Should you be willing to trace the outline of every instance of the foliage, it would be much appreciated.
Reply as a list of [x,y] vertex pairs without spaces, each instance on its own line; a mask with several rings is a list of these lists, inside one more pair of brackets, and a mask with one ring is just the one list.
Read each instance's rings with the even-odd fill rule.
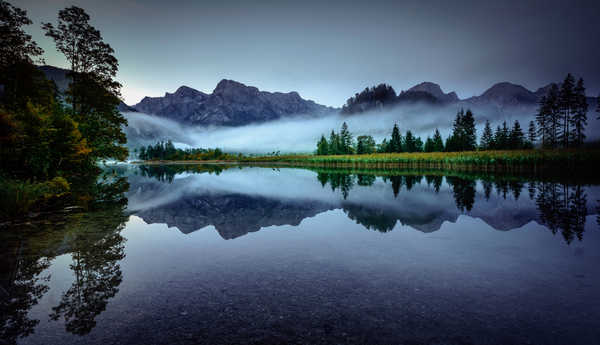
[[243,156],[224,153],[220,148],[210,149],[195,148],[185,149],[176,149],[170,140],[166,142],[159,142],[154,145],[145,146],[138,149],[138,158],[142,160],[170,160],[174,161],[197,160],[235,160],[240,158]]
[[[36,63],[43,63],[43,59],[38,58],[43,54],[43,50],[33,41],[31,36],[24,31],[23,27],[33,23],[27,16],[27,12],[10,4],[4,0],[0,0],[0,66],[4,67],[13,65],[17,63],[24,62],[31,64]],[[3,73],[7,71],[2,70]]]
[[396,100],[396,93],[392,87],[386,84],[380,84],[371,88],[366,88],[362,92],[355,94],[355,96],[348,99],[346,103],[342,108],[342,114],[352,114],[381,108],[385,106],[392,105]]
[[[556,84],[552,84],[546,95],[540,99],[538,111],[536,115],[536,120],[538,128],[537,135],[535,139],[540,138],[541,146],[545,148],[555,148],[562,147],[566,148],[573,146],[579,147],[583,145],[585,138],[585,128],[587,125],[587,118],[588,106],[584,83],[581,77],[576,84],[573,76],[569,73],[562,82],[560,87]],[[533,143],[533,138],[529,139]]]
[[65,99],[72,107],[65,106],[54,82],[47,80],[44,75],[33,63],[41,62],[38,58],[42,51],[23,30],[22,26],[31,24],[24,11],[0,0],[0,39],[2,43],[0,62],[0,137],[0,176],[5,186],[3,201],[10,203],[10,216],[19,216],[31,210],[40,210],[58,203],[56,199],[64,199],[74,181],[85,180],[87,175],[95,180],[98,170],[95,164],[97,160],[110,158],[123,159],[127,157],[126,138],[121,126],[126,125],[126,121],[118,111],[120,84],[113,80],[119,65],[109,45],[103,42],[99,32],[88,24],[89,16],[81,9],[73,7],[60,11],[58,29],[49,24],[44,24],[47,35],[55,39],[58,48],[72,64],[71,82]]

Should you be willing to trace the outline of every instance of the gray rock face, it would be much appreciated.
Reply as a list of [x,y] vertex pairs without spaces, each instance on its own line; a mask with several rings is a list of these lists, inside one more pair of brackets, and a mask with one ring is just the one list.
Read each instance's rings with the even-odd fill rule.
[[408,91],[419,91],[426,92],[432,95],[442,102],[445,103],[450,103],[460,101],[457,95],[454,91],[449,93],[444,93],[439,85],[431,82],[423,82],[409,89]]
[[535,93],[521,86],[507,82],[502,82],[494,85],[483,93],[482,95],[469,98],[470,99],[464,100],[469,103],[481,105],[493,105],[505,107],[506,106],[529,106],[537,103],[538,97]]
[[317,104],[312,101],[302,99],[297,92],[284,93],[259,91],[256,87],[248,86],[232,80],[223,80],[218,83],[212,94],[207,94],[185,86],[180,87],[174,94],[166,93],[164,97],[146,97],[133,107],[138,111],[161,116],[177,121],[194,125],[237,126],[274,120],[301,115],[317,116],[333,112],[334,109]]

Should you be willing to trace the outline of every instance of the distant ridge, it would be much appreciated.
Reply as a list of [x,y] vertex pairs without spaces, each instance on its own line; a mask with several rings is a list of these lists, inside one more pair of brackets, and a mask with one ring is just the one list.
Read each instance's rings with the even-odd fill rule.
[[317,116],[335,112],[335,109],[318,104],[312,101],[301,98],[297,92],[282,93],[260,91],[257,87],[249,86],[232,80],[222,79],[210,95],[186,86],[181,86],[173,93],[167,93],[162,97],[146,97],[133,107],[140,112],[157,115],[187,124],[210,126],[239,126],[254,123],[259,123],[302,115]]

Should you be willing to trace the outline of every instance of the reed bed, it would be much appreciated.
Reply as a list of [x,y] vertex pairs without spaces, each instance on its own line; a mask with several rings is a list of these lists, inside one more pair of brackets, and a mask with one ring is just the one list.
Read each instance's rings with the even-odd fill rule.
[[385,153],[354,155],[328,155],[324,156],[312,155],[301,155],[254,157],[243,158],[243,162],[282,162],[296,165],[329,167],[352,168],[396,169],[409,168],[448,169],[494,171],[505,171],[534,170],[554,168],[579,168],[585,166],[594,166],[600,163],[600,150],[573,150],[527,150],[493,151],[445,152],[425,153]]

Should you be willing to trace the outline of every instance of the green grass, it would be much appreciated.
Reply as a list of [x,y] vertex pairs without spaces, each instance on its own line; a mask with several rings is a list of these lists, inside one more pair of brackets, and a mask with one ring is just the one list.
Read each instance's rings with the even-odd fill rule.
[[316,166],[380,168],[384,169],[395,168],[429,168],[458,169],[505,170],[526,168],[531,169],[541,169],[553,167],[558,167],[562,168],[594,165],[600,162],[600,150],[585,150],[530,150],[496,151],[445,152],[427,153],[386,153],[355,155],[329,155],[325,156],[307,155],[274,156],[262,157],[247,157],[241,161],[248,162],[266,163],[271,162],[280,162],[301,165]]

